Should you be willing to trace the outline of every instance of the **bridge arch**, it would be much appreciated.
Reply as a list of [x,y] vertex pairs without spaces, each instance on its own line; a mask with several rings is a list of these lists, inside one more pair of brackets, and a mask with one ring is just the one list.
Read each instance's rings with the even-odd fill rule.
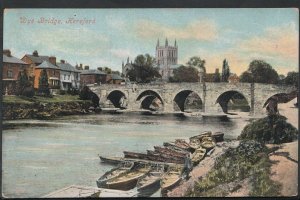
[[[184,112],[185,110],[185,105],[188,97],[193,93],[194,93],[194,96],[198,99],[196,100],[200,101],[200,105],[197,105],[197,109],[201,110],[202,108],[203,103],[201,97],[197,94],[199,93],[197,93],[192,90],[182,90],[178,92],[177,92],[174,97],[173,99],[174,105],[175,108],[176,107],[176,105],[179,107],[180,111]],[[174,108],[174,110],[176,109]]]
[[[146,90],[142,92],[138,95],[138,96],[136,100],[141,102],[140,107],[141,109],[154,110],[159,109],[159,103],[156,102],[157,100],[160,101],[161,107],[163,107],[164,103],[163,99],[162,98],[156,91],[150,90]],[[158,108],[155,109],[151,108],[151,104],[152,105]]]
[[238,99],[242,100],[243,99],[245,100],[247,105],[246,108],[244,108],[248,113],[250,110],[250,102],[251,100],[246,98],[246,97],[242,92],[235,90],[230,90],[225,92],[224,92],[217,97],[216,103],[219,103],[224,113],[228,113],[228,104],[230,101],[231,99],[233,102],[233,99]]
[[287,103],[292,100],[296,98],[298,98],[298,91],[296,90],[290,93],[287,93],[283,92],[279,93],[271,94],[271,97],[269,94],[269,98],[265,99],[264,98],[263,104],[263,108],[265,108],[270,100],[273,99],[274,99],[279,103],[283,103],[281,104]]
[[107,99],[111,101],[114,106],[114,107],[119,108],[127,108],[126,102],[128,98],[127,97],[125,93],[120,90],[114,90],[112,91],[108,94]]

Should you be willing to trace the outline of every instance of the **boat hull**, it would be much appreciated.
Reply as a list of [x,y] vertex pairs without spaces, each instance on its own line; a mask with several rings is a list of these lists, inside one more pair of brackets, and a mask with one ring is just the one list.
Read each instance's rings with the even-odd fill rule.
[[137,189],[139,198],[140,197],[148,197],[150,196],[158,190],[159,190],[160,186],[160,178],[158,178],[149,184],[143,187],[138,187]]

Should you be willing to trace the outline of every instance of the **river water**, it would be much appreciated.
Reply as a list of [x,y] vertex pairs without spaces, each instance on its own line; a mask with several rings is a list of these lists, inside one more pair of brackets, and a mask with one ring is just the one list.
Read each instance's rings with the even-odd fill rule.
[[9,129],[3,130],[2,139],[2,191],[5,196],[10,197],[40,197],[54,191],[73,184],[96,187],[96,181],[103,173],[112,168],[112,166],[101,163],[99,159],[98,154],[105,156],[123,156],[123,150],[144,152],[148,149],[153,149],[153,145],[161,145],[166,141],[171,141],[178,138],[186,139],[207,130],[225,132],[225,139],[235,139],[240,134],[242,129],[248,122],[242,118],[232,119],[228,121],[221,121],[217,120],[209,121],[204,121],[200,118],[194,117],[184,117],[165,115],[145,115],[124,113],[122,114],[107,114],[76,116],[70,116],[48,121],[30,120],[3,121],[5,123],[12,123],[17,126],[13,129]]

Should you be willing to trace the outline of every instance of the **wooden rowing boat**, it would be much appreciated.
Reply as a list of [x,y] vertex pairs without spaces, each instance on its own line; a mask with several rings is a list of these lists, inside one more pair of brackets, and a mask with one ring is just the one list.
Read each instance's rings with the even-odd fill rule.
[[184,162],[184,157],[180,157],[173,155],[163,153],[159,153],[155,151],[149,150],[147,150],[147,155],[153,156],[157,156],[163,158],[161,159],[165,159],[165,162],[175,163],[179,164],[183,164]]
[[151,167],[148,165],[143,164],[139,163],[138,165],[134,167],[135,168],[131,170],[116,177],[111,179],[106,182],[107,188],[112,189],[125,190],[129,190],[135,187],[139,178],[144,176],[146,174],[151,170]]
[[203,137],[201,141],[201,146],[206,149],[207,149],[207,151],[215,147],[216,145],[215,140],[211,137]]
[[190,148],[187,149],[181,146],[179,146],[173,142],[165,142],[164,141],[163,146],[177,150],[187,152],[185,153],[189,153]]
[[175,142],[176,145],[186,150],[189,150],[190,148],[189,144],[184,140],[182,139],[176,139]]
[[175,158],[164,155],[159,154],[157,153],[153,153],[149,150],[148,149],[149,153],[148,154],[132,152],[125,151],[123,152],[126,159],[127,158],[140,159],[153,161],[162,162],[167,162],[172,163],[183,164],[184,162],[183,160],[179,159],[175,159]]
[[203,137],[212,136],[212,132],[210,131],[205,131],[200,134],[195,136],[193,136],[189,138],[190,140],[193,139],[199,139],[201,141]]
[[206,153],[206,149],[201,147],[197,149],[196,149],[194,153],[191,155],[191,159],[193,163],[194,166],[198,164],[202,159],[204,159]]
[[185,153],[182,151],[177,151],[174,149],[173,149],[166,147],[154,146],[155,151],[159,153],[163,153],[172,155],[180,157],[185,157],[187,153]]
[[224,140],[224,133],[220,132],[216,132],[212,134],[212,136],[215,140],[217,142],[223,142]]
[[96,182],[98,187],[100,188],[105,187],[103,188],[107,187],[107,181],[120,175],[128,172],[133,168],[134,164],[134,162],[125,161],[121,163],[120,163],[118,167],[114,168],[111,170],[107,172],[99,178]]
[[202,146],[201,145],[200,139],[196,138],[190,138],[190,142],[189,143],[190,147],[194,149],[197,149]]
[[161,183],[161,192],[162,196],[166,196],[168,191],[174,188],[182,179],[182,166],[170,166],[167,173],[165,173],[161,180],[160,185]]
[[152,166],[151,171],[149,172],[144,176],[138,179],[137,186],[138,196],[141,197],[148,197],[150,196],[160,188],[160,180],[164,173],[164,165],[154,165],[156,166]]
[[100,160],[103,162],[115,165],[120,163],[120,162],[124,160],[125,159],[123,159],[119,157],[107,157],[99,156]]

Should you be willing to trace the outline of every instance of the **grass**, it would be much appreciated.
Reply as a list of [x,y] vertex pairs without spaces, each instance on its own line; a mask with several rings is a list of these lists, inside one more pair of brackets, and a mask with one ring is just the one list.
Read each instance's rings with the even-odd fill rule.
[[13,103],[28,104],[32,104],[36,102],[39,103],[50,103],[69,102],[81,102],[84,100],[80,100],[78,95],[56,95],[51,98],[49,97],[34,96],[33,98],[24,97],[20,96],[3,96],[3,103]]
[[[242,147],[241,145],[235,149],[231,149],[218,158],[212,170],[203,178],[197,183],[192,191],[190,191],[188,195],[192,197],[201,196],[211,197],[224,196],[228,195],[230,192],[228,188],[224,187],[226,185],[240,182],[246,179],[250,179],[248,187],[250,191],[249,196],[278,196],[280,191],[280,187],[279,183],[275,182],[270,179],[271,171],[271,166],[272,164],[268,156],[269,150],[265,146],[257,147],[257,144],[246,141]],[[233,187],[237,187],[237,185]]]

